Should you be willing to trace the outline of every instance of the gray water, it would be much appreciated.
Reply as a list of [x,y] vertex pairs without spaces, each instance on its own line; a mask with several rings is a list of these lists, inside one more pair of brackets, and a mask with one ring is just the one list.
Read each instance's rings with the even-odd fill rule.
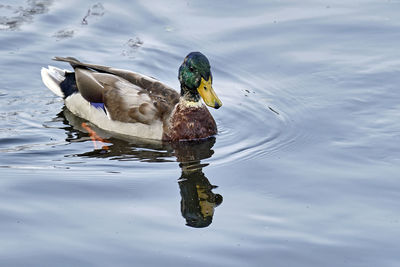
[[[400,1],[394,1],[172,1],[104,1],[100,2],[28,0],[15,1],[5,0],[0,7],[0,266],[238,266],[400,266],[400,248],[400,119]],[[50,59],[55,56],[72,56],[85,61],[138,71],[178,88],[177,71],[184,57],[191,51],[201,51],[210,59],[215,89],[225,106],[211,111],[219,127],[219,134],[208,141],[170,145],[120,138],[96,129],[107,142],[93,144],[80,119],[68,112],[63,103],[42,84],[40,70],[42,66],[70,67]]]

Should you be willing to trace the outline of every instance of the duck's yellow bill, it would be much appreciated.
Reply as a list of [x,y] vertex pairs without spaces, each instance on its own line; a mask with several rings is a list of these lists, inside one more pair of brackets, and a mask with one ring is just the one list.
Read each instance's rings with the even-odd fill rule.
[[212,87],[211,79],[211,75],[207,81],[206,81],[202,76],[200,85],[197,89],[200,95],[203,99],[206,105],[217,109],[222,106],[222,103],[217,96]]

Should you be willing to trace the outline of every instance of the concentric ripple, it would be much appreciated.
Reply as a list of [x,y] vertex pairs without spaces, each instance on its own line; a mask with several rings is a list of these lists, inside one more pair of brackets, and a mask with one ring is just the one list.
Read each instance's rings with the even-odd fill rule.
[[213,159],[213,164],[225,164],[233,161],[244,160],[249,160],[271,154],[284,148],[295,142],[302,133],[296,129],[294,116],[299,110],[303,108],[301,104],[290,96],[285,94],[284,90],[279,90],[279,95],[275,95],[272,89],[252,87],[244,88],[242,84],[231,84],[227,87],[236,88],[229,96],[223,97],[224,101],[224,111],[221,115],[214,112],[219,128],[219,132],[215,149],[217,152]]

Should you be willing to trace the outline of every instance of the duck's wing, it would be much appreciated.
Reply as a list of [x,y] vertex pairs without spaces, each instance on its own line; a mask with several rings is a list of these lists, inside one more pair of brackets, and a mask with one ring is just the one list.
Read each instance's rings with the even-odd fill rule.
[[111,119],[123,122],[136,123],[141,123],[150,125],[156,121],[163,121],[165,116],[169,114],[172,110],[172,106],[166,110],[149,96],[143,89],[125,80],[121,79],[111,84],[104,84],[103,102]]
[[[88,68],[97,72],[101,73],[105,73],[112,74],[124,79],[148,92],[149,95],[156,100],[161,100],[174,106],[179,102],[179,94],[175,90],[168,86],[153,78],[139,73],[126,70],[122,69],[118,69],[106,66],[99,65],[87,63],[82,62],[74,58],[70,57],[55,57],[54,60],[59,61],[69,62],[76,71],[77,67]],[[86,80],[90,82],[90,80]]]
[[56,60],[69,62],[73,67],[75,71],[75,78],[77,87],[82,96],[88,101],[93,103],[103,103],[107,110],[108,116],[113,120],[124,122],[151,124],[158,120],[164,121],[171,113],[174,107],[179,100],[179,96],[177,92],[158,81],[144,75],[124,70],[119,70],[104,66],[82,63],[72,58],[56,58]]

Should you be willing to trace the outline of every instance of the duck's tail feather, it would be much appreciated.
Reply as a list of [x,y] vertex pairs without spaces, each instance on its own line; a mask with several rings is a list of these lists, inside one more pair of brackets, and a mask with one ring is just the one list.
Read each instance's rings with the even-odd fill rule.
[[70,65],[74,68],[82,65],[82,63],[77,59],[73,57],[57,57],[59,56],[53,58],[53,60],[57,61],[61,61],[70,63]]
[[75,75],[73,72],[69,72],[66,70],[51,66],[48,66],[48,68],[41,68],[41,75],[43,83],[54,93],[59,96],[65,98],[78,91],[76,84]]

